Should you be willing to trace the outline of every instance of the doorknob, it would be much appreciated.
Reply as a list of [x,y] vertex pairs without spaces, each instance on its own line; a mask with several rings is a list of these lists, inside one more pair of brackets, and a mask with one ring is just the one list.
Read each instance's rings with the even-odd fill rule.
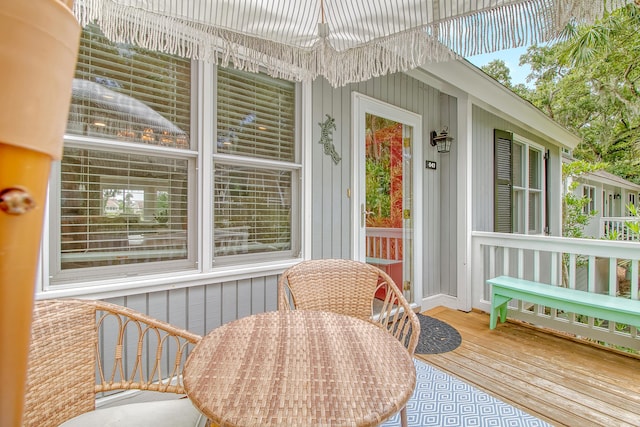
[[361,226],[363,229],[366,225],[366,221],[367,215],[369,215],[373,213],[373,211],[367,211],[365,207],[365,203],[361,204]]

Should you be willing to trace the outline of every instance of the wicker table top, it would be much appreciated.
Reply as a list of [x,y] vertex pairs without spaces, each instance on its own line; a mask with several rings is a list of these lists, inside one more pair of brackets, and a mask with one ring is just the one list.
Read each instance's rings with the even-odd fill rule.
[[380,424],[404,407],[412,393],[416,382],[415,369],[411,356],[397,340],[378,326],[358,319],[332,313],[297,310],[286,312],[268,312],[239,319],[214,330],[201,341],[190,354],[183,371],[185,390],[195,405],[215,423],[221,426],[372,426]]

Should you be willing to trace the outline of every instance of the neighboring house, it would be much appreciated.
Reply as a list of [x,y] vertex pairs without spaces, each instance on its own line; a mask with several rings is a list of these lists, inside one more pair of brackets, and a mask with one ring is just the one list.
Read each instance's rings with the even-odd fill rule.
[[[579,183],[574,192],[576,196],[589,198],[589,203],[585,208],[585,212],[596,212],[584,229],[585,236],[595,238],[615,238],[619,240],[631,240],[632,236],[627,230],[624,222],[629,219],[630,214],[627,207],[632,203],[635,207],[640,199],[640,186],[608,172],[602,170],[582,175],[576,179]],[[572,161],[567,158],[563,158],[563,162]],[[615,231],[616,236],[608,235]]]
[[[434,64],[405,73],[377,77],[370,81],[334,88],[321,78],[311,83],[295,83],[136,49],[125,57],[93,27],[83,33],[76,78],[95,82],[116,81],[109,89],[141,101],[172,123],[169,129],[156,121],[152,127],[138,116],[115,114],[88,93],[73,99],[65,141],[64,158],[53,167],[48,208],[47,241],[43,249],[37,298],[66,297],[102,298],[143,311],[199,333],[248,314],[275,309],[277,276],[287,267],[307,258],[368,258],[372,230],[366,225],[365,146],[368,119],[372,116],[402,124],[402,225],[400,237],[380,233],[381,239],[402,239],[402,244],[382,243],[383,248],[402,248],[401,255],[381,254],[378,265],[393,271],[411,302],[424,309],[438,305],[469,310],[480,301],[472,292],[472,232],[498,232],[559,236],[561,232],[561,148],[574,149],[579,139],[465,60]],[[103,191],[115,188],[136,191],[149,214],[141,219],[101,215]],[[430,142],[431,134],[446,129],[453,140],[449,153],[440,153]]]
[[119,201],[118,201],[113,198],[109,198],[106,202],[104,207],[104,211],[105,215],[110,216],[116,216],[122,213],[122,208],[121,210],[120,205]]

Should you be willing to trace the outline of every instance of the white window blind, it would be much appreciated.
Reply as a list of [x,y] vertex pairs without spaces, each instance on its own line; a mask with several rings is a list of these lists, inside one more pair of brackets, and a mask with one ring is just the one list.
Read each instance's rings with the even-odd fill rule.
[[299,197],[294,195],[300,166],[296,161],[295,112],[295,84],[256,74],[252,74],[230,69],[218,69],[217,94],[217,142],[214,155],[214,258],[238,259],[238,255],[262,253],[289,253],[294,250],[292,243],[296,225],[295,212]]
[[92,150],[81,148],[65,148],[61,169],[60,218],[61,242],[61,269],[68,269],[182,259],[187,257],[187,229],[188,207],[187,190],[188,160]]
[[69,134],[104,137],[124,141],[183,148],[189,148],[190,116],[190,61],[157,52],[151,52],[128,44],[116,44],[107,40],[96,26],[90,25],[83,30],[81,40],[75,77],[73,83],[72,100],[67,128]]
[[295,84],[259,74],[244,73],[236,70],[219,68],[218,73],[217,93],[218,125],[217,152],[242,156],[287,161],[294,161],[295,135]]

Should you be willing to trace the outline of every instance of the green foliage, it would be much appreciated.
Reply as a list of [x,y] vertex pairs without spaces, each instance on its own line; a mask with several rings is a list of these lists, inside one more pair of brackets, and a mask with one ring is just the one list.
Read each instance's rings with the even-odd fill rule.
[[[532,70],[528,80],[534,83],[534,89],[517,92],[552,118],[577,134],[582,138],[582,143],[573,151],[576,158],[592,162],[606,162],[608,171],[633,182],[640,183],[640,5],[633,3],[607,14],[593,25],[571,25],[566,28],[561,41],[553,45],[531,46],[520,59],[520,64],[529,64]],[[509,71],[495,67],[504,76],[509,76]]]
[[631,233],[635,234],[636,236],[640,236],[640,210],[633,204],[629,204],[627,207],[631,217],[632,216],[638,219],[634,220],[626,221],[625,224]]
[[506,64],[502,59],[496,59],[481,67],[481,68],[485,73],[492,77],[503,85],[509,88],[513,87],[512,86],[511,81],[510,71]]
[[[591,217],[595,215],[596,211],[585,213],[585,207],[589,205],[590,199],[585,196],[577,196],[574,191],[580,183],[575,179],[586,173],[593,172],[605,168],[606,164],[601,162],[593,164],[588,162],[578,160],[571,163],[562,164],[562,174],[563,182],[567,191],[563,198],[563,207],[562,212],[563,218],[563,224],[562,233],[564,237],[584,238],[584,228],[588,223]],[[569,179],[571,179],[570,183],[566,185]]]
[[505,62],[499,59],[496,59],[481,67],[484,72],[496,80],[522,97],[527,98],[529,95],[529,89],[525,85],[521,84],[513,85],[511,79],[510,71]]
[[375,217],[389,218],[391,214],[391,199],[390,195],[391,179],[389,172],[389,167],[390,159],[388,151],[379,159],[367,158],[365,163],[366,173],[366,202],[367,210],[372,212]]
[[157,197],[156,204],[156,212],[154,217],[157,222],[161,224],[166,224],[169,219],[169,193],[162,191],[164,192],[159,192]]

